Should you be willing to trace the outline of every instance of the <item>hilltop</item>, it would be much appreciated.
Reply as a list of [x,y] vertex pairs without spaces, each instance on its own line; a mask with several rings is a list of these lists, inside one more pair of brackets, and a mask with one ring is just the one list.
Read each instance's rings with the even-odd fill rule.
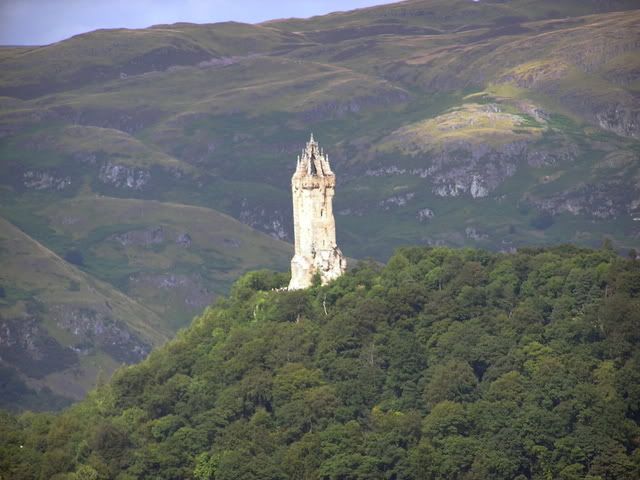
[[[406,244],[468,246],[512,253],[522,246],[569,242],[596,248],[607,237],[619,253],[640,246],[640,207],[639,30],[640,12],[636,1],[531,1],[415,0],[311,18],[278,20],[257,25],[235,23],[159,25],[141,30],[115,29],[90,32],[44,47],[0,47],[0,215],[12,225],[2,223],[3,234],[16,226],[26,237],[74,267],[83,280],[110,286],[104,301],[124,295],[147,313],[120,318],[128,325],[144,322],[160,326],[163,338],[172,335],[244,272],[258,268],[286,269],[292,240],[290,181],[295,159],[311,130],[326,148],[339,182],[335,202],[338,242],[347,256],[385,261],[396,247]],[[72,280],[44,272],[62,280],[24,291],[48,312]],[[15,294],[0,307],[2,321],[25,317],[26,310],[8,311],[23,298]],[[52,324],[46,314],[33,310],[28,317],[42,328]],[[0,285],[8,292],[18,292],[19,277],[15,275]],[[77,383],[88,387],[89,370],[82,370]],[[108,359],[102,369],[109,373],[117,364]],[[21,381],[32,382],[33,378],[20,371]],[[63,340],[65,349],[76,341]]]
[[44,414],[2,415],[0,423],[0,470],[16,480],[37,478],[278,479],[576,479],[581,478],[630,480],[638,478],[640,381],[639,330],[640,262],[622,259],[609,249],[592,250],[568,246],[498,254],[473,249],[401,248],[384,267],[366,261],[327,286],[289,292],[275,290],[289,281],[285,274],[262,271],[245,274],[226,297],[204,311],[189,327],[138,365],[124,368],[85,400],[58,415]]

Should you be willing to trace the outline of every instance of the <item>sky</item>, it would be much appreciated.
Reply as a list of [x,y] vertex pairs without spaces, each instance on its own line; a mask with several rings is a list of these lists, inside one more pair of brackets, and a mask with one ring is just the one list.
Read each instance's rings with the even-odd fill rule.
[[142,28],[156,24],[181,22],[208,23],[231,20],[249,23],[256,23],[272,19],[294,17],[305,17],[392,2],[388,0],[0,0],[0,45],[42,45],[62,40],[73,35],[101,28]]

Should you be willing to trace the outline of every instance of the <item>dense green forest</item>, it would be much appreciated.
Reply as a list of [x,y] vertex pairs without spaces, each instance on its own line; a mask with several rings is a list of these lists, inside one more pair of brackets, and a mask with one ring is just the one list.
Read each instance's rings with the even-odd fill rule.
[[218,301],[173,340],[138,365],[123,368],[84,401],[59,414],[3,414],[0,418],[0,470],[2,479],[259,479],[592,479],[640,479],[640,262],[619,257],[609,248],[593,250],[565,246],[546,249],[521,249],[517,254],[496,254],[473,249],[402,248],[384,266],[364,261],[333,284],[292,292],[277,290],[288,282],[285,274],[262,271],[246,274],[236,283],[229,297]]

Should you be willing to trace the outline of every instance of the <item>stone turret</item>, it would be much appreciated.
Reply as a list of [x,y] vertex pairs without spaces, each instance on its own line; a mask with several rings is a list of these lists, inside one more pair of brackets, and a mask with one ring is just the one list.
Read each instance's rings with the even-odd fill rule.
[[342,275],[346,269],[346,261],[336,243],[335,223],[332,207],[332,202],[335,191],[336,178],[330,167],[328,157],[319,147],[312,134],[297,162],[297,167],[292,179],[292,186],[295,244],[295,254],[291,262],[291,279],[288,290],[302,289],[311,286],[314,276],[319,273],[322,285]]

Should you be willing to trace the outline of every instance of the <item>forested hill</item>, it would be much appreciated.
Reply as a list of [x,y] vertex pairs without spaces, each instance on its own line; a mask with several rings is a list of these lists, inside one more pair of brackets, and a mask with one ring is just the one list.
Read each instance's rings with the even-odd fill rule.
[[[259,269],[285,270],[291,258],[293,237],[290,181],[297,157],[311,131],[329,156],[338,181],[334,205],[339,245],[346,256],[386,261],[402,245],[469,247],[511,252],[523,247],[570,243],[596,249],[607,237],[619,253],[640,245],[640,0],[410,0],[305,19],[276,20],[260,24],[225,23],[156,25],[145,29],[107,29],[84,33],[54,44],[36,47],[0,46],[0,328],[8,339],[0,348],[5,383],[0,385],[0,405],[13,408],[79,400],[95,385],[99,371],[109,376],[121,361],[134,362],[188,323],[244,273]],[[101,287],[98,296],[81,287],[89,281]],[[115,337],[132,339],[119,349],[110,348]]]
[[0,470],[2,478],[21,479],[325,479],[640,479],[640,262],[619,258],[610,249],[590,250],[567,246],[548,249],[524,249],[515,254],[496,254],[473,249],[409,248],[398,250],[385,267],[365,262],[329,286],[291,292],[274,290],[286,284],[286,275],[261,271],[245,275],[236,283],[230,296],[208,309],[173,340],[136,366],[126,367],[84,401],[59,414],[4,415],[0,424]]

